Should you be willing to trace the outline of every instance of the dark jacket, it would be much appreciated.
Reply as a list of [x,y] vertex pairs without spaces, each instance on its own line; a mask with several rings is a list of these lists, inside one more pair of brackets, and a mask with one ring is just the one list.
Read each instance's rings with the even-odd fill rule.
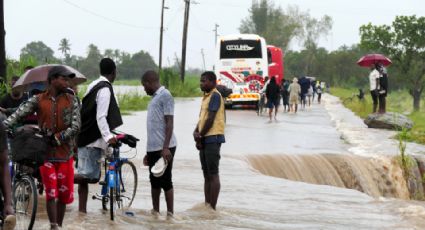
[[82,101],[81,116],[81,131],[78,137],[78,147],[82,147],[87,145],[102,137],[96,120],[97,109],[97,105],[96,101],[97,93],[101,88],[108,87],[111,93],[110,103],[108,109],[107,122],[109,126],[110,130],[112,130],[118,127],[123,124],[122,119],[118,105],[115,98],[112,86],[109,82],[101,81],[91,89],[91,91],[84,97]]

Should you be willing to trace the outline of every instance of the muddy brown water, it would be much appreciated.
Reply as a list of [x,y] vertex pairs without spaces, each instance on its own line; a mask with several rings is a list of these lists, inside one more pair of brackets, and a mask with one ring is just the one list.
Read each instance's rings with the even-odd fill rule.
[[[124,124],[119,130],[130,133],[143,139],[137,148],[137,156],[134,150],[125,154],[133,157],[139,174],[139,184],[135,202],[130,210],[135,216],[130,216],[119,212],[115,221],[110,221],[108,213],[102,212],[100,201],[89,200],[88,214],[79,214],[76,200],[67,209],[63,229],[253,229],[425,229],[425,206],[423,202],[394,198],[389,198],[345,188],[341,181],[336,181],[334,186],[325,185],[311,181],[297,182],[296,176],[314,178],[306,165],[313,167],[330,167],[323,163],[319,163],[323,154],[342,156],[383,156],[395,153],[392,142],[383,150],[373,142],[373,138],[387,138],[392,134],[367,129],[332,97],[324,96],[324,103],[320,105],[316,104],[297,114],[285,114],[280,112],[276,121],[269,123],[266,116],[257,116],[254,111],[227,110],[226,142],[222,148],[222,156],[220,168],[222,187],[218,203],[218,211],[214,212],[203,205],[203,180],[198,157],[191,135],[199,113],[200,99],[176,99],[175,128],[178,144],[174,165],[173,176],[175,195],[175,216],[172,220],[166,218],[164,197],[161,197],[161,215],[157,217],[150,215],[151,203],[147,168],[141,165],[145,150],[146,132],[146,112],[140,112],[124,117]],[[44,198],[40,198],[40,204],[35,229],[48,229],[47,217],[44,207]],[[291,181],[280,177],[279,169],[292,160],[291,166],[298,168]],[[422,151],[422,146],[408,145],[409,150],[418,152]],[[100,193],[100,187],[96,185],[90,187],[90,193]],[[325,173],[320,176],[326,179],[337,177],[331,173]],[[301,158],[311,156],[307,164],[303,164]],[[279,163],[279,158],[293,157],[283,163]],[[268,176],[267,170],[276,171],[277,175]],[[366,166],[364,174],[369,173]],[[256,163],[251,162],[257,158]]]

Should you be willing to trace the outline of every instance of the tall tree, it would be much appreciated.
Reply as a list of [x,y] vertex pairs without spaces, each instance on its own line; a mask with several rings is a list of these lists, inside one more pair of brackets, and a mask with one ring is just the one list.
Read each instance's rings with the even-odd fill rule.
[[23,48],[21,49],[21,53],[20,55],[21,59],[27,59],[30,57],[34,57],[39,64],[48,63],[53,63],[58,62],[58,59],[54,57],[54,52],[51,48],[46,45],[41,41],[36,41],[38,42],[33,42],[29,43]]
[[81,71],[86,77],[91,78],[96,78],[99,74],[99,63],[102,57],[101,53],[97,46],[93,45],[95,44],[90,44],[88,47],[87,57],[83,60],[82,60],[80,65],[79,63],[79,67]]
[[143,51],[140,51],[132,55],[124,53],[123,52],[122,58],[122,62],[118,65],[120,77],[124,78],[125,79],[138,79],[145,71],[150,70],[154,70],[158,68],[153,59],[151,55],[147,52]]
[[59,45],[59,49],[57,50],[61,51],[65,58],[70,55],[70,53],[71,47],[70,49],[71,44],[70,44],[68,39],[64,38],[62,40],[61,38]]
[[302,26],[302,14],[296,6],[288,7],[287,12],[284,12],[280,7],[276,7],[272,1],[268,0],[253,0],[251,8],[249,10],[249,14],[246,18],[242,20],[239,29],[240,33],[254,33],[263,36],[269,44],[275,45],[287,50],[291,40],[300,33]]
[[373,25],[370,23],[360,27],[360,32],[361,40],[360,45],[365,49],[374,52],[381,52],[390,56],[394,65],[400,69],[402,76],[405,80],[406,84],[413,99],[413,106],[414,110],[419,111],[421,95],[424,89],[425,79],[425,17],[418,17],[414,16],[397,16],[391,25]]
[[313,18],[308,14],[303,15],[303,23],[304,25],[301,34],[299,35],[304,44],[304,48],[306,49],[307,53],[307,60],[305,72],[307,74],[311,74],[311,66],[313,61],[316,57],[318,45],[318,42],[321,36],[326,36],[332,28],[332,18],[326,15],[319,20],[315,18]]

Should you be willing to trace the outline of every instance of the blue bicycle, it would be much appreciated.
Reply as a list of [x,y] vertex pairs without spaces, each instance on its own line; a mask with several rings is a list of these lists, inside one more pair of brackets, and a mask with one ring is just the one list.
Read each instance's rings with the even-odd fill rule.
[[105,172],[105,180],[98,183],[103,186],[102,187],[100,195],[96,194],[91,198],[97,199],[102,201],[102,208],[107,211],[107,205],[109,201],[110,220],[114,220],[115,211],[118,209],[122,209],[129,208],[134,200],[137,189],[138,181],[137,171],[135,165],[127,158],[120,157],[120,147],[125,144],[132,148],[135,148],[139,140],[133,136],[128,134],[117,134],[116,138],[117,140],[117,144],[113,146],[113,152],[111,156],[105,158],[105,162],[104,166]]

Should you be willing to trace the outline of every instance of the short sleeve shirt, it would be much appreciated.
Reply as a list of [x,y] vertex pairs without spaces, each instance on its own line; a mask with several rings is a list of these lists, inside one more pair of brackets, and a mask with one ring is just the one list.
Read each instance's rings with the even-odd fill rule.
[[[170,93],[165,87],[161,86],[154,94],[150,103],[149,103],[147,115],[147,152],[159,151],[163,149],[163,144],[165,140],[165,133],[166,129],[165,118],[164,116],[169,115],[174,116],[174,99]],[[170,141],[169,148],[176,147],[177,143],[174,133],[173,133]]]
[[378,86],[376,82],[376,78],[377,80],[380,76],[380,73],[375,69],[369,74],[370,90],[372,91],[378,88]]

